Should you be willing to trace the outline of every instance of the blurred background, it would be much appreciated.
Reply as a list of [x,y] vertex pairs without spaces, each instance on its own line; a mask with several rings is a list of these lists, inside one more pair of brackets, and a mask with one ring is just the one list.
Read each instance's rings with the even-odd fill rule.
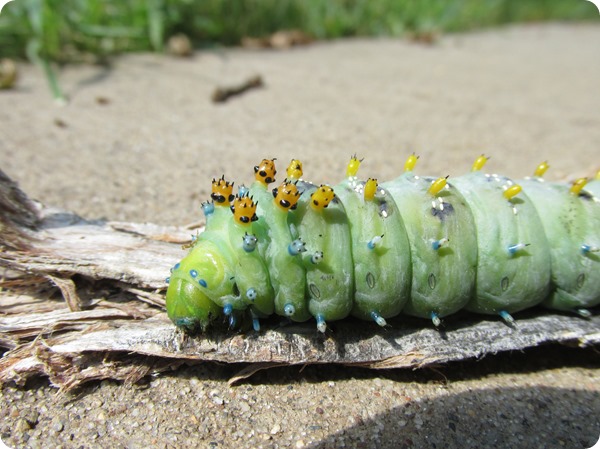
[[241,44],[246,37],[265,37],[279,30],[290,29],[299,30],[316,39],[328,39],[352,36],[401,36],[416,33],[439,33],[464,31],[516,22],[565,21],[598,21],[598,11],[592,3],[584,0],[413,0],[402,1],[394,0],[132,0],[128,1],[108,0],[15,0],[6,5],[0,17],[0,57],[30,57],[34,51],[40,56],[59,62],[90,61],[100,60],[107,55],[128,51],[161,51],[170,36],[183,33],[198,47]]
[[186,53],[189,45],[198,48],[242,45],[249,46],[264,46],[270,44],[265,40],[274,33],[284,30],[300,33],[284,35],[274,45],[285,46],[297,43],[295,39],[330,39],[353,36],[403,36],[432,43],[440,33],[451,33],[518,22],[565,21],[599,21],[598,9],[586,0],[428,0],[424,1],[370,0],[130,0],[17,0],[6,4],[0,16],[0,57],[28,59],[43,66],[56,96],[62,95],[54,77],[54,70],[48,60],[61,64],[77,62],[105,63],[109,56],[123,52],[162,51],[168,46],[170,38],[177,37],[171,43],[171,51]]

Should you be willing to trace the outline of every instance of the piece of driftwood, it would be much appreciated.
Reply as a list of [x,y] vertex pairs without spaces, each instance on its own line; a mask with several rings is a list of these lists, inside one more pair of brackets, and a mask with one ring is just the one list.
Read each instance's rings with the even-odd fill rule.
[[207,361],[249,364],[233,380],[238,380],[262,369],[274,366],[336,363],[373,368],[422,367],[552,343],[586,346],[600,344],[600,315],[598,309],[587,319],[535,309],[517,315],[517,324],[513,329],[497,319],[465,313],[448,318],[442,332],[431,328],[428,322],[403,316],[390,320],[391,326],[382,329],[372,324],[351,319],[330,323],[332,329],[324,335],[317,332],[313,323],[282,326],[276,318],[264,323],[262,332],[237,333],[215,330],[206,335],[192,338],[176,330],[164,312],[165,279],[169,270],[185,253],[181,245],[190,241],[195,226],[177,228],[145,224],[87,221],[73,214],[44,206],[31,200],[0,170],[0,264],[5,270],[0,293],[0,345],[8,350],[0,360],[0,382],[23,382],[33,375],[47,375],[55,385],[68,389],[90,380],[108,378],[136,381],[145,375],[174,368],[184,363]]

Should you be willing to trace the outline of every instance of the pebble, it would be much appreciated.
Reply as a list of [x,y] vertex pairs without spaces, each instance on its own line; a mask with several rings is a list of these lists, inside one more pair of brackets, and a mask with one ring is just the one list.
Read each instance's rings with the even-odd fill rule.
[[249,412],[251,408],[249,404],[246,402],[241,402],[239,408],[240,406],[240,410],[242,413],[246,413]]
[[222,405],[224,404],[224,400],[219,396],[218,395],[218,390],[212,390],[209,394],[210,397],[213,403],[217,405]]
[[15,432],[18,433],[23,433],[31,429],[31,425],[30,424],[26,419],[22,418],[19,418],[17,422],[15,428]]
[[56,419],[54,419],[52,423],[52,428],[54,431],[58,433],[63,431],[64,427],[64,423],[60,420]]

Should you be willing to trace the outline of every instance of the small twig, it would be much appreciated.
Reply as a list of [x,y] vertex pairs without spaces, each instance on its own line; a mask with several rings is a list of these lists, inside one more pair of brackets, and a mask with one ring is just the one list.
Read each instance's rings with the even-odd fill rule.
[[216,88],[212,95],[212,101],[216,103],[221,103],[227,101],[230,97],[242,94],[248,90],[261,87],[264,85],[263,81],[261,76],[257,75],[236,86],[226,87],[220,87]]

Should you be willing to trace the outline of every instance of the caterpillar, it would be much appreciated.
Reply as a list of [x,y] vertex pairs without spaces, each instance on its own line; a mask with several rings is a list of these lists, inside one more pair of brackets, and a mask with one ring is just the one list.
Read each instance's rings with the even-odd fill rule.
[[488,158],[482,155],[474,162],[471,172],[455,179],[424,177],[414,173],[418,157],[413,154],[406,161],[403,175],[380,185],[376,179],[360,180],[357,175],[361,161],[354,155],[347,166],[345,179],[333,188],[327,185],[317,186],[303,180],[302,162],[292,159],[282,184],[268,191],[277,173],[274,160],[265,159],[254,168],[255,180],[249,188],[242,185],[234,196],[234,183],[221,178],[212,180],[211,201],[202,204],[207,228],[193,239],[189,253],[171,269],[166,296],[167,314],[177,327],[189,333],[205,332],[218,318],[235,328],[241,320],[250,319],[255,330],[260,330],[260,319],[276,314],[298,323],[315,318],[317,330],[325,333],[328,322],[352,316],[386,326],[388,319],[401,313],[427,319],[439,328],[443,318],[464,309],[480,314],[497,315],[513,326],[513,313],[541,304],[553,310],[572,312],[588,318],[591,307],[600,304],[600,170],[593,181],[582,177],[571,185],[546,182],[543,176],[549,165],[542,162],[531,177],[519,181],[482,171]]

